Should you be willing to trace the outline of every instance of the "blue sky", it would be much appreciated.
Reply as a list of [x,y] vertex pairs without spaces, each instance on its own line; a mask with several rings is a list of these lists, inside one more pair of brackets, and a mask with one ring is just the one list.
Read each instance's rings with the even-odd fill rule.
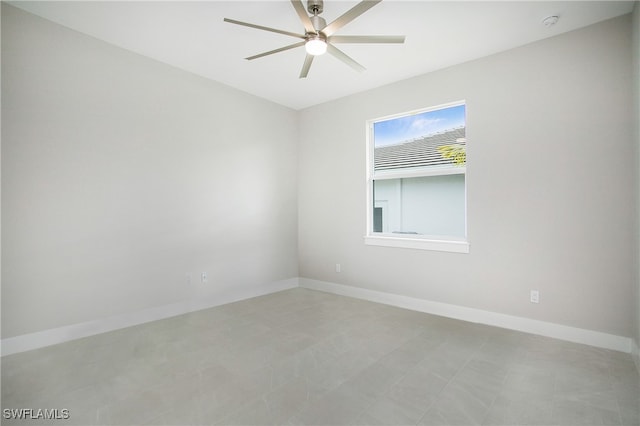
[[465,105],[460,105],[443,109],[416,114],[387,120],[374,123],[374,145],[377,147],[401,142],[423,136],[443,131],[448,129],[465,125]]

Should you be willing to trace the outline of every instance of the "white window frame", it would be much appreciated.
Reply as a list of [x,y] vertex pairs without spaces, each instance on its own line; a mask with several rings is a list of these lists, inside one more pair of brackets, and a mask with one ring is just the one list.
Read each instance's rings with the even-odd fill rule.
[[[387,120],[463,105],[467,106],[464,100],[426,108],[367,120],[366,145],[366,171],[367,175],[366,182],[366,230],[364,240],[366,245],[380,246],[462,253],[469,253],[469,243],[467,237],[467,195],[466,190],[467,186],[466,165],[462,167],[424,168],[417,168],[407,171],[389,170],[379,171],[374,177],[374,156],[375,148],[373,139],[374,135],[374,123]],[[465,236],[461,238],[450,236],[408,235],[380,232],[373,232],[373,209],[374,205],[373,192],[373,185],[375,180],[407,178],[427,176],[439,176],[453,174],[465,174],[465,201],[464,205],[465,213]]]

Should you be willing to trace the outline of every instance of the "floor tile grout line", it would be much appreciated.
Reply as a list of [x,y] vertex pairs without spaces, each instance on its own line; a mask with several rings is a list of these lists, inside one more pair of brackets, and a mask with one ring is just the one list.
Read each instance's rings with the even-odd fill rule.
[[[395,348],[386,353],[378,358],[379,359],[371,364],[373,365],[385,356],[386,356],[395,351],[395,350],[399,350],[402,345],[407,343],[407,342],[412,339],[406,339],[408,340],[400,344]],[[404,377],[406,376],[406,373],[399,378],[394,382],[394,384],[398,382]],[[367,409],[363,408],[363,410],[359,412],[357,416],[355,417],[356,419]],[[338,388],[348,381],[350,379],[347,379],[347,380],[339,385]],[[351,377],[351,378],[355,377],[359,374],[361,374],[364,370]],[[415,338],[420,334],[416,332],[416,336],[412,337]],[[324,393],[323,394],[323,395],[332,391],[330,390]],[[367,406],[367,408],[372,405],[371,404]],[[306,378],[307,382],[310,379]],[[302,411],[303,410],[299,410],[298,413]],[[376,402],[374,400],[374,402],[372,404]],[[388,387],[391,388],[392,386]]]
[[454,380],[459,376],[460,372],[464,370],[464,369],[471,361],[474,357],[475,354],[479,353],[480,349],[486,345],[488,341],[484,340],[482,343],[456,372],[447,382],[440,391],[438,397],[433,400],[429,405],[424,413],[415,425],[419,425],[422,422],[426,415],[436,402],[440,400],[441,396]]
[[[393,386],[401,381],[408,373],[404,373],[389,386],[387,390],[383,395],[388,395],[390,391]],[[355,419],[357,419],[370,407],[375,404],[380,397],[379,395],[373,402],[369,404],[358,413],[359,414],[355,416]],[[401,343],[401,345],[390,351],[383,356],[380,357],[376,362],[379,362],[383,357],[388,355],[392,353],[397,350],[399,350],[402,345]],[[407,342],[402,343],[406,345]],[[375,365],[375,362],[374,363],[371,365]]]

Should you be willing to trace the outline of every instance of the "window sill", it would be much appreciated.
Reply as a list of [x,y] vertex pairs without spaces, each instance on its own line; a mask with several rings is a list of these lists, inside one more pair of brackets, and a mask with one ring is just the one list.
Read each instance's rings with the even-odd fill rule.
[[394,237],[388,236],[370,236],[364,236],[366,245],[393,247],[414,249],[462,253],[469,253],[469,243],[466,241],[444,240],[440,240],[416,238]]

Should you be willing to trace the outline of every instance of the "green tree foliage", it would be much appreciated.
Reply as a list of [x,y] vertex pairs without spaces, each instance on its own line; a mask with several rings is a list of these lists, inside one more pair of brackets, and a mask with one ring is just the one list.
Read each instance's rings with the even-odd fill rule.
[[453,144],[451,145],[445,145],[438,147],[438,150],[443,157],[447,159],[451,159],[456,165],[463,166],[466,164],[466,145]]

